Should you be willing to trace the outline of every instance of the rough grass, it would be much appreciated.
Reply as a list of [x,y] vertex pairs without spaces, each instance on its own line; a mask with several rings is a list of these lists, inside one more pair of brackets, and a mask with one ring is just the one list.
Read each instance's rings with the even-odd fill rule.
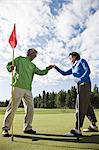
[[[23,133],[23,129],[24,113],[23,109],[18,109],[17,113],[14,120],[14,134],[18,136],[16,137],[14,137],[14,141],[12,143],[11,138],[5,138],[0,135],[0,150],[84,150],[82,149],[89,150],[99,150],[99,133],[83,133],[84,137],[80,139],[80,140],[78,143],[76,138],[68,138],[60,136],[55,136],[58,135],[64,135],[64,133],[68,131],[72,128],[74,127],[75,119],[75,115],[74,110],[56,109],[36,109],[35,111],[33,124],[33,128],[36,129],[36,130],[39,135],[35,135],[34,137],[39,137],[39,140],[35,141],[32,141],[32,136],[31,136],[24,134]],[[1,127],[4,115],[3,114],[5,110],[1,109],[3,110],[0,116],[0,129]],[[88,127],[89,123],[89,122],[86,118],[84,124],[83,128]],[[97,110],[95,111],[99,122],[99,110]],[[23,137],[18,137],[21,135]]]

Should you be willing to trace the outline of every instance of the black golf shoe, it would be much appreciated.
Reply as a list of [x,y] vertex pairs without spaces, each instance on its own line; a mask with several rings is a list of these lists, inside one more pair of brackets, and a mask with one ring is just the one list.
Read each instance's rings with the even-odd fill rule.
[[29,130],[24,130],[24,133],[29,134],[36,134],[36,131],[31,129]]
[[9,130],[3,130],[2,132],[2,136],[5,137],[11,137],[11,136],[8,131]]

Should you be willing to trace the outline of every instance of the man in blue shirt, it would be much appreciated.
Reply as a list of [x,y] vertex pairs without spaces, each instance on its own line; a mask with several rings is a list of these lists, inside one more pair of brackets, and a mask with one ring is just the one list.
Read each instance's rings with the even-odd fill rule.
[[74,79],[77,84],[77,92],[78,94],[76,102],[76,118],[75,129],[72,129],[71,132],[72,134],[77,135],[82,135],[81,130],[82,125],[83,127],[83,123],[84,121],[85,115],[87,116],[91,123],[91,124],[88,128],[88,129],[83,130],[86,131],[98,131],[98,129],[96,125],[97,120],[93,109],[90,103],[91,89],[91,83],[89,75],[90,75],[90,69],[88,64],[85,59],[80,59],[80,55],[76,52],[73,52],[69,54],[69,58],[72,64],[72,68],[67,71],[63,71],[56,66],[54,66],[56,70],[60,73],[65,76],[66,75],[71,75],[71,73],[74,77]]

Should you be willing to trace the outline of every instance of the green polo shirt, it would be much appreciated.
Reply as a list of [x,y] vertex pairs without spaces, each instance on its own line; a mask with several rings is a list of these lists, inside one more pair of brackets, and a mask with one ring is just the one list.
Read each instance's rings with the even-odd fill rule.
[[[48,73],[49,69],[47,66],[45,70],[41,70],[38,68],[37,68],[35,64],[31,62],[31,58],[29,57],[24,57],[20,56],[18,57],[14,60],[15,72],[13,80],[13,84],[16,88],[17,87],[24,89],[31,90],[32,88],[32,82],[34,75],[34,74],[41,75],[46,75]],[[12,61],[8,63],[7,65],[7,69],[10,73],[11,71],[11,69]]]

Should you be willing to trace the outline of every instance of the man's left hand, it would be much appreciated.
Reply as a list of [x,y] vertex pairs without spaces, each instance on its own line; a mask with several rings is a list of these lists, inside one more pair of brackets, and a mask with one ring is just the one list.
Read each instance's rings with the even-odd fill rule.
[[54,68],[54,65],[50,65],[47,67],[50,71],[50,69]]

